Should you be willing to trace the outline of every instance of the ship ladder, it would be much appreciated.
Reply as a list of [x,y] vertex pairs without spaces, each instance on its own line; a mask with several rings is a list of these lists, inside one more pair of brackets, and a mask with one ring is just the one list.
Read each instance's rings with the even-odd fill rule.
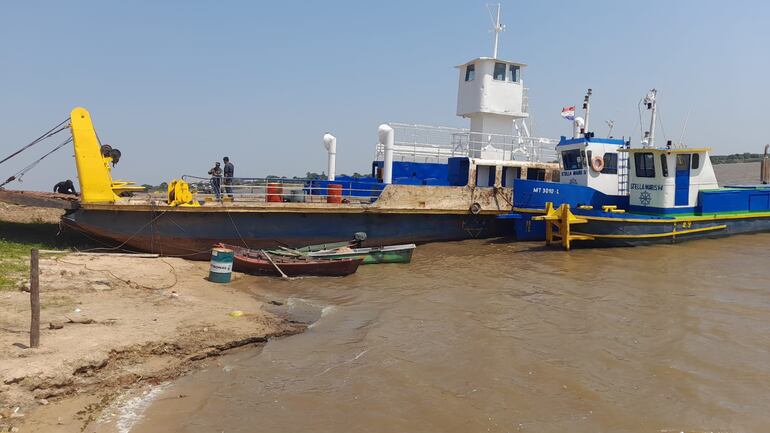
[[551,245],[555,239],[560,240],[562,245],[565,250],[570,250],[572,241],[579,240],[595,240],[592,236],[581,234],[573,234],[571,228],[572,224],[579,224],[586,223],[587,220],[576,216],[571,212],[569,204],[561,204],[558,208],[554,208],[552,202],[546,202],[545,215],[541,216],[533,217],[532,220],[546,222],[546,245]]

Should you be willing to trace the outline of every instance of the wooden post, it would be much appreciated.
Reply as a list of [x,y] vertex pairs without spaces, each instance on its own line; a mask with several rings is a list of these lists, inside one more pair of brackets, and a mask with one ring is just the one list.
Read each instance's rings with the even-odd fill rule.
[[31,313],[30,338],[30,348],[36,348],[39,346],[40,322],[40,311],[39,288],[39,253],[38,249],[31,249],[30,266],[30,291]]

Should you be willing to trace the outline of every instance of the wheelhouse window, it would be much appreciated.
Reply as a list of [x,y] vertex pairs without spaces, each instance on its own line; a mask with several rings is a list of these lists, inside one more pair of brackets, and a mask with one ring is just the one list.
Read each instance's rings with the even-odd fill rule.
[[562,161],[564,170],[576,170],[583,169],[583,158],[579,149],[573,149],[573,150],[562,151]]
[[504,63],[495,63],[493,76],[494,80],[504,81],[505,80],[506,68],[506,64]]
[[634,153],[636,177],[655,178],[654,159],[653,153]]
[[696,153],[695,152],[692,156],[692,169],[694,170],[699,168],[699,159],[700,154]]
[[663,177],[668,177],[668,176],[667,155],[661,153],[660,157],[662,174]]
[[617,169],[618,155],[615,153],[605,153],[603,156],[604,167],[601,171],[601,173],[606,174],[617,174]]
[[520,79],[520,67],[516,65],[509,65],[508,74],[508,80],[512,82],[518,82]]
[[471,64],[466,66],[465,75],[465,80],[466,82],[475,80],[475,64]]

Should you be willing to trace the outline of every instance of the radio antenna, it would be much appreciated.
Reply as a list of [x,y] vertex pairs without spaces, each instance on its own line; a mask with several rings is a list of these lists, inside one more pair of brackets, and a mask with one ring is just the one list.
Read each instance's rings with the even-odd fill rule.
[[[487,4],[487,8],[489,12],[493,27],[490,31],[495,33],[494,42],[493,58],[497,58],[498,54],[499,36],[501,32],[505,31],[505,25],[501,25],[500,21],[501,7],[501,3],[495,4]],[[496,13],[492,14],[493,7],[496,7]]]

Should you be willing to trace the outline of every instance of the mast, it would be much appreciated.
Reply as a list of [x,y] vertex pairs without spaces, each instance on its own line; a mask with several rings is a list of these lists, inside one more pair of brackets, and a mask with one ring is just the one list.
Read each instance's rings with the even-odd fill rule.
[[647,140],[646,147],[654,147],[654,140],[656,121],[656,100],[657,90],[653,89],[644,97],[644,103],[651,112],[650,128],[647,134]]
[[584,98],[583,108],[584,110],[584,124],[582,130],[584,137],[588,133],[589,129],[590,102],[590,98],[592,95],[592,90],[593,89],[589,88]]
[[492,11],[489,7],[495,5],[487,5],[493,24],[491,31],[495,33],[494,43],[493,56],[492,57],[496,59],[498,55],[499,37],[500,33],[505,30],[505,26],[500,24],[501,4],[497,3],[496,18],[492,16]]

